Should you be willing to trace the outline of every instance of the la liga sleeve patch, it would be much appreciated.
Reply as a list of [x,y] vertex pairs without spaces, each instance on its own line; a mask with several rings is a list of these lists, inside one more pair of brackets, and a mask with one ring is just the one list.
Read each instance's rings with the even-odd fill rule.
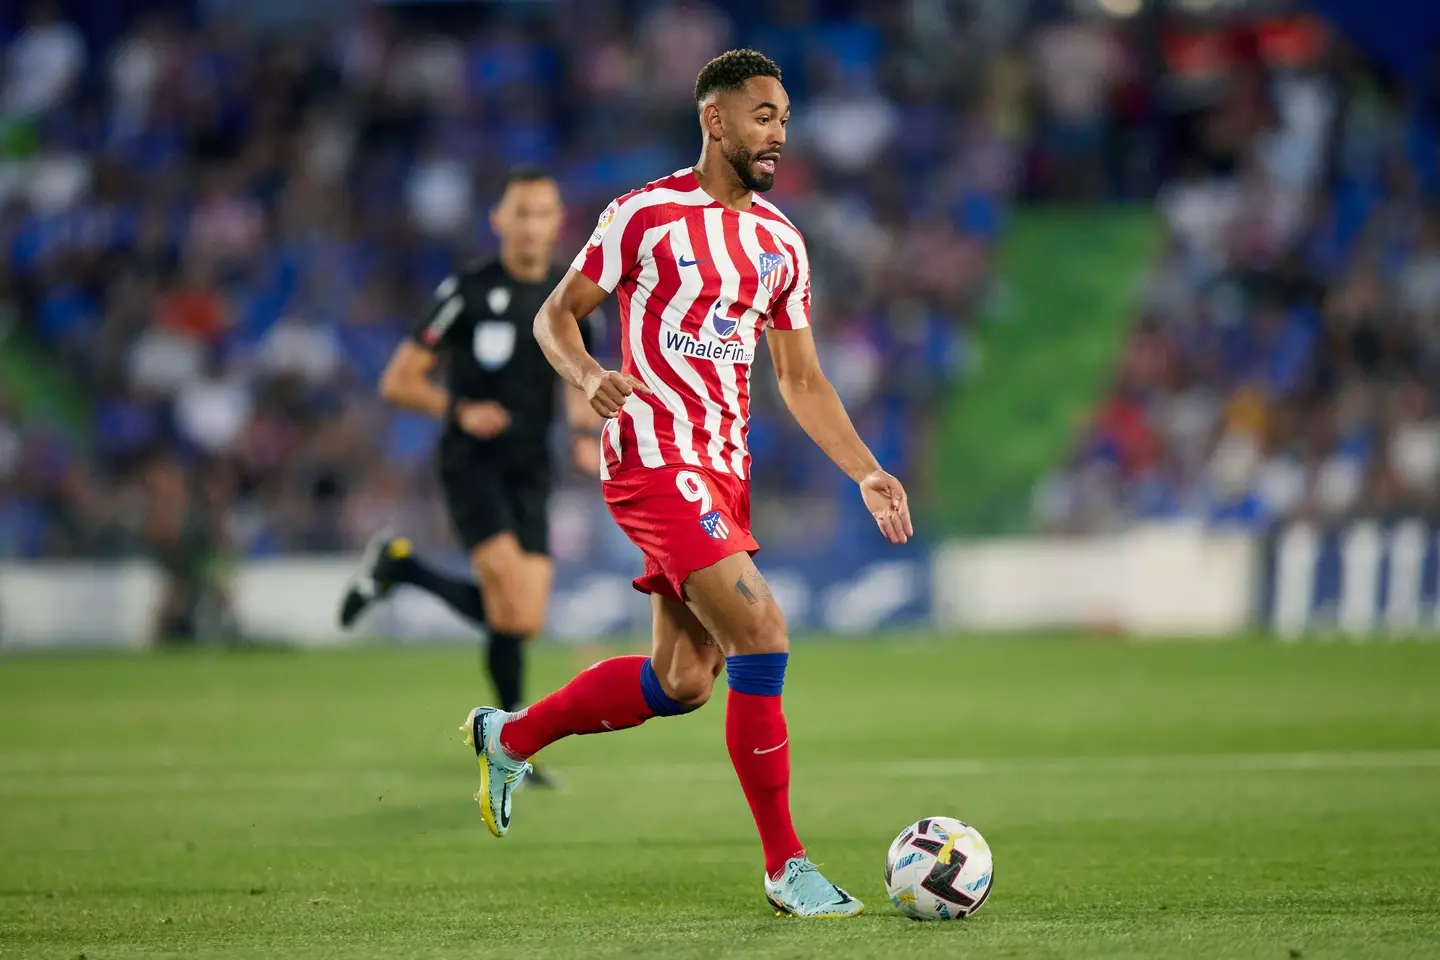
[[601,215],[594,230],[591,235],[590,240],[590,245],[598,245],[602,240],[604,235],[614,218],[617,210],[617,204],[612,202]]

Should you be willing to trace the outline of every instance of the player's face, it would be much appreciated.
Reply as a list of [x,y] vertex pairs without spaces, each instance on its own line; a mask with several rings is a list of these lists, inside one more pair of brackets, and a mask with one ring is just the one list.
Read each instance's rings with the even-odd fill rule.
[[725,127],[721,145],[724,155],[734,168],[741,183],[747,190],[765,192],[773,187],[776,167],[786,139],[786,127],[790,118],[790,103],[783,87],[777,79],[769,77],[755,77],[748,80],[742,89],[726,95],[720,103]]
[[549,260],[562,225],[563,209],[557,185],[552,179],[510,183],[498,204],[491,213],[491,225],[501,242],[512,250],[514,254],[526,260]]

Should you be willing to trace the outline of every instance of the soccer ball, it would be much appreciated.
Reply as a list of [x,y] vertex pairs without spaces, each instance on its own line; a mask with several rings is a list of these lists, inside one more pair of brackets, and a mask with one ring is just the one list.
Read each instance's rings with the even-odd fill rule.
[[953,818],[931,816],[906,827],[890,846],[885,863],[885,881],[892,903],[905,915],[916,920],[948,920],[970,917],[984,905],[992,889],[993,857],[987,842],[975,828]]

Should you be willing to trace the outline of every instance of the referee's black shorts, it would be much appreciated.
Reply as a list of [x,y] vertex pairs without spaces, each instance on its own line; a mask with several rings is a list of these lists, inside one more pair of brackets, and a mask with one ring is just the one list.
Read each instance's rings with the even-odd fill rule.
[[467,554],[480,544],[503,532],[514,533],[524,553],[548,555],[548,503],[552,482],[550,466],[545,457],[500,461],[468,449],[452,447],[441,451],[439,475],[446,506],[454,529]]

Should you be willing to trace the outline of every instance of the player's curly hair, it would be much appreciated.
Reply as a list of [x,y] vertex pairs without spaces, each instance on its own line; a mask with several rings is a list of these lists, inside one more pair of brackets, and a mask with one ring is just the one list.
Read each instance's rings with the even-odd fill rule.
[[781,79],[781,70],[775,62],[765,55],[753,49],[733,49],[725,52],[709,61],[698,74],[694,92],[697,104],[702,103],[715,91],[739,89],[749,78],[760,76]]

